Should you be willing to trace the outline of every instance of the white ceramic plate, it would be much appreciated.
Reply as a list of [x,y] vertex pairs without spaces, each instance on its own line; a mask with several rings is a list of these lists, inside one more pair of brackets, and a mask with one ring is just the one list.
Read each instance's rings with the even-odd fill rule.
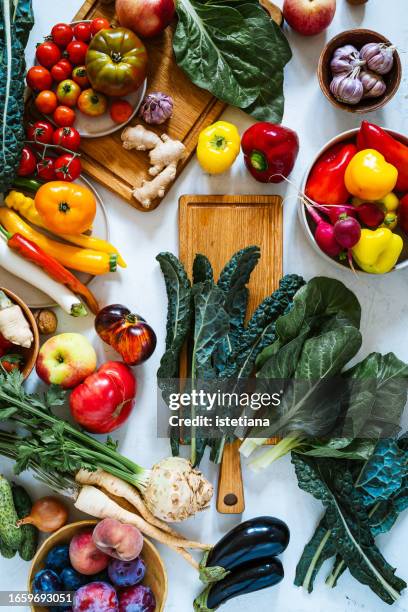
[[[113,133],[121,129],[136,115],[145,96],[147,84],[146,78],[138,90],[126,96],[121,97],[129,102],[133,108],[133,113],[126,122],[119,124],[113,121],[110,116],[109,107],[113,97],[108,96],[108,110],[102,115],[98,117],[90,117],[84,114],[76,107],[74,108],[76,115],[74,126],[78,131],[81,137],[86,138],[93,138],[105,136]],[[84,20],[70,23],[72,25],[90,22],[90,20]],[[45,116],[54,126],[55,124],[50,116]],[[39,63],[35,62],[36,66]]]
[[[5,286],[20,297],[30,308],[45,308],[55,306],[50,297],[35,287],[35,278],[33,286],[7,272],[6,270],[0,267],[0,285]],[[109,240],[109,236],[108,221],[106,211],[100,196],[93,186],[85,178],[81,177],[76,182],[86,186],[92,190],[96,198],[97,206],[96,214],[93,226],[93,234],[105,240]],[[83,283],[89,284],[94,277],[88,274],[74,272]]]

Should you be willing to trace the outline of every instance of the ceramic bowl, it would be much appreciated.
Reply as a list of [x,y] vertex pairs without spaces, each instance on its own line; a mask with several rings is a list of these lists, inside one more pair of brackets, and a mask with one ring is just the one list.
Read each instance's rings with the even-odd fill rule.
[[34,367],[39,351],[39,334],[38,327],[33,314],[23,300],[11,291],[4,287],[0,287],[0,290],[4,292],[15,304],[19,305],[23,312],[25,317],[29,324],[34,337],[31,347],[27,349],[21,348],[18,352],[23,354],[25,362],[22,372],[24,379],[27,379]]
[[[163,612],[167,595],[167,575],[165,567],[159,554],[155,546],[145,538],[141,555],[146,563],[146,574],[142,584],[150,587],[154,594],[156,599],[156,612]],[[32,584],[35,574],[40,570],[44,568],[45,559],[48,553],[54,546],[69,543],[73,536],[82,530],[87,528],[94,527],[98,521],[94,520],[85,520],[66,525],[54,533],[41,545],[32,561],[28,578],[28,591],[32,593]],[[33,605],[31,608],[32,612],[44,612],[44,607]]]
[[345,45],[350,44],[360,50],[365,44],[373,42],[383,43],[389,45],[393,44],[382,35],[374,31],[365,29],[354,29],[340,33],[328,42],[321,54],[318,66],[318,77],[320,86],[327,99],[336,107],[348,112],[357,113],[365,113],[376,110],[384,106],[394,96],[398,89],[401,81],[402,70],[401,61],[397,51],[394,51],[394,63],[390,72],[383,76],[387,88],[384,94],[377,98],[370,98],[362,99],[357,105],[351,105],[339,102],[330,91],[330,84],[332,80],[332,75],[330,66],[331,60],[336,49]]
[[[333,265],[343,270],[351,270],[347,263],[341,263],[325,254],[319,247],[316,242],[313,234],[314,224],[307,213],[305,206],[300,202],[298,208],[298,212],[300,221],[305,233],[315,250],[320,256]],[[356,128],[344,132],[333,138],[321,148],[306,171],[304,177],[301,188],[301,193],[305,193],[307,180],[314,165],[321,156],[330,148],[339,143],[349,141],[355,141],[360,128]],[[403,269],[408,266],[408,238],[404,235],[404,246],[399,260],[393,271]],[[408,138],[392,130],[386,129],[387,132],[395,138],[408,146]],[[356,272],[360,274],[367,274],[356,267]],[[371,273],[369,276],[373,276]]]

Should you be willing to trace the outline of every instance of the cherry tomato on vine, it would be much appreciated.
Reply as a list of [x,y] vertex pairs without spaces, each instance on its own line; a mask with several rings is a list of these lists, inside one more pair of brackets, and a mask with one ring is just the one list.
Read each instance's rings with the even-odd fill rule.
[[61,51],[55,43],[51,41],[45,41],[37,46],[36,51],[36,57],[39,64],[47,68],[51,67],[58,62],[61,58]]
[[73,29],[75,38],[80,41],[87,42],[91,39],[92,36],[91,25],[90,23],[81,22],[77,24],[76,24]]
[[55,180],[56,176],[54,171],[55,163],[53,158],[46,156],[40,160],[37,164],[37,176],[42,179],[46,181],[50,181]]
[[54,164],[55,175],[57,179],[70,182],[74,180],[80,176],[82,168],[79,158],[71,154],[64,154],[57,158]]
[[129,102],[125,100],[120,99],[118,100],[114,100],[111,105],[110,110],[110,115],[113,121],[119,124],[123,123],[129,120],[134,110],[132,106]]
[[110,23],[107,19],[103,18],[97,18],[93,20],[92,20],[90,25],[92,34],[94,35],[98,32],[103,29],[110,29],[111,27]]
[[72,70],[72,65],[68,60],[63,58],[56,63],[51,69],[51,75],[55,82],[60,82],[69,78],[71,74]]
[[53,119],[56,124],[61,127],[69,127],[73,125],[75,121],[76,117],[76,113],[73,109],[69,107],[64,105],[59,105],[56,109],[53,114]]
[[28,126],[27,131],[27,137],[29,141],[34,141],[40,144],[32,146],[39,150],[43,150],[43,147],[40,145],[51,144],[53,139],[54,129],[52,125],[48,121],[40,120]]
[[81,93],[81,90],[78,84],[71,79],[67,79],[60,82],[57,88],[56,92],[59,103],[72,107],[76,105],[78,99]]
[[89,87],[90,84],[87,76],[86,67],[84,66],[77,66],[73,69],[72,74],[72,78],[82,89]]
[[80,134],[75,128],[71,127],[60,127],[54,132],[53,137],[53,144],[62,146],[73,151],[78,151],[80,144]]
[[20,161],[17,173],[20,176],[28,176],[33,174],[36,168],[37,162],[35,155],[32,150],[28,145],[25,145],[22,150],[21,158]]
[[50,71],[46,68],[42,66],[32,66],[28,71],[26,76],[26,80],[27,84],[31,89],[39,91],[50,89],[52,85],[52,77]]
[[73,65],[82,65],[85,63],[85,59],[88,48],[88,46],[85,42],[81,41],[73,41],[68,44],[66,49],[66,53],[69,60]]
[[49,114],[53,113],[56,108],[58,103],[56,94],[50,90],[45,90],[40,92],[37,96],[35,100],[35,104],[37,108],[40,112],[45,114]]
[[55,44],[56,44],[60,47],[64,48],[72,41],[73,37],[73,30],[71,26],[67,24],[63,23],[58,23],[52,28],[51,32],[51,36]]

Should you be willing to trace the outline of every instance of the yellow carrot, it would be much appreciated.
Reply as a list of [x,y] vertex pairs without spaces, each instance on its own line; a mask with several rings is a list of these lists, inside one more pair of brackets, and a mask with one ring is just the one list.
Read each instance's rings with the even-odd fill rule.
[[47,253],[53,257],[63,265],[68,268],[94,275],[104,274],[108,272],[112,272],[116,270],[117,260],[117,254],[113,253],[106,253],[88,249],[84,249],[64,244],[51,239],[32,228],[13,211],[4,207],[0,207],[0,222],[10,234],[18,233],[35,243]]
[[[47,229],[35,207],[34,200],[20,192],[14,190],[9,192],[4,201],[7,207],[14,210],[21,215],[31,223],[39,227]],[[116,248],[108,242],[95,236],[89,236],[84,234],[74,235],[65,234],[58,236],[61,238],[80,247],[117,255],[117,262],[120,267],[127,268],[126,263]]]

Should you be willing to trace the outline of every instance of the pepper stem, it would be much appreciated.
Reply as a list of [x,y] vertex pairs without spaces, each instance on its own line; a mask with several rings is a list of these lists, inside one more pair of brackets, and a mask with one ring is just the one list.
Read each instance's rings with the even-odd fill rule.
[[265,155],[261,152],[257,150],[253,150],[250,156],[250,160],[252,167],[258,171],[262,172],[267,170],[268,166],[268,164]]
[[0,225],[0,234],[1,234],[5,237],[8,242],[12,236],[12,234],[8,232],[4,226]]
[[225,150],[225,149],[227,145],[227,141],[225,137],[224,136],[215,134],[213,138],[211,140],[211,145],[218,150]]

